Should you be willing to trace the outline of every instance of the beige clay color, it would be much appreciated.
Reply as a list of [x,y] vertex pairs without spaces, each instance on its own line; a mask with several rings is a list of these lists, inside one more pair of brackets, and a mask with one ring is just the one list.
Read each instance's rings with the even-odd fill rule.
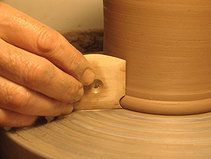
[[[102,79],[103,83],[111,82],[112,85],[108,85],[99,92],[99,96],[96,99],[92,91],[87,91],[82,102],[77,104],[77,109],[95,109],[93,110],[83,110],[77,111],[62,119],[40,126],[22,129],[14,132],[10,132],[0,131],[0,154],[3,159],[14,159],[14,153],[16,159],[41,159],[45,158],[62,159],[140,159],[200,159],[206,159],[211,158],[211,154],[210,150],[211,144],[211,113],[197,115],[185,116],[171,116],[153,115],[120,109],[120,106],[115,104],[117,99],[122,92],[117,89],[122,87],[124,82],[124,70],[125,61],[120,59],[103,55],[89,55],[88,59],[91,62],[98,79]],[[122,78],[123,81],[109,81],[114,77],[112,76],[118,72],[122,75],[116,78]],[[113,71],[108,72],[105,68],[111,66]],[[106,109],[104,104],[108,104]],[[120,82],[119,85],[114,82]],[[107,65],[100,65],[104,63]],[[87,101],[88,105],[85,104]],[[113,94],[112,96],[108,94]]]
[[[63,119],[55,121],[45,125],[21,130],[13,132],[8,132],[0,131],[0,146],[1,154],[4,159],[13,159],[15,154],[16,159],[39,159],[43,158],[72,159],[166,159],[207,159],[211,158],[211,113],[197,114],[207,112],[211,110],[211,23],[211,0],[104,0],[105,20],[105,53],[122,58],[122,59],[111,57],[97,55],[90,58],[93,68],[96,69],[98,79],[102,80],[106,87],[102,87],[100,94],[96,96],[92,94],[95,90],[91,91],[87,90],[83,99],[74,108],[81,111],[75,112]],[[123,88],[124,80],[124,69],[125,59],[127,63],[126,72],[126,95],[121,101],[121,105],[125,108],[136,111],[131,111],[122,109],[116,104],[118,100],[124,93],[124,89],[117,88]],[[163,114],[165,115],[154,115],[146,113]],[[181,116],[185,114],[196,114],[196,115]],[[112,75],[122,74],[116,78]],[[93,110],[81,110],[79,109],[95,109]],[[9,152],[8,149],[12,149],[13,153]],[[169,116],[171,115],[181,115],[179,116]],[[108,70],[109,66],[113,69]],[[93,87],[87,88],[92,90]]]
[[122,106],[129,109],[144,112],[158,114],[170,114],[174,115],[193,114],[207,112],[211,110],[211,23],[211,0],[118,0],[104,0],[105,20],[105,42],[104,46],[106,54],[112,55],[127,60],[127,65],[126,96],[121,102]]
[[211,144],[211,113],[207,114],[190,116],[164,116],[144,114],[122,109],[110,109],[106,110],[102,110],[78,111],[63,119],[38,127],[36,127],[11,133],[1,133],[0,144],[2,159],[14,159],[14,154],[16,154],[15,159],[41,159],[45,158],[60,159],[143,159],[207,159],[211,158],[211,154],[210,150]]

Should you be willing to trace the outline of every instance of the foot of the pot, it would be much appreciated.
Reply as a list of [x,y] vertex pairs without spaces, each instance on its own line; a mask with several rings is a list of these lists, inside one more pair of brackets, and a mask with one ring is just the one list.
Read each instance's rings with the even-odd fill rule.
[[144,99],[138,98],[126,95],[120,102],[121,106],[126,109],[152,114],[172,115],[187,115],[204,113],[209,112],[211,111],[211,98],[198,100],[192,101],[163,101]]

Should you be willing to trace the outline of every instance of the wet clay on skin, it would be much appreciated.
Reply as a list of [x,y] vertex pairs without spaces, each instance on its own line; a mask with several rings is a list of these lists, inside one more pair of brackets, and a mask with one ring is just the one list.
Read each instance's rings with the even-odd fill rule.
[[105,53],[111,55],[125,59],[127,63],[126,73],[127,77],[126,95],[120,103],[125,108],[137,111],[158,114],[168,114],[175,115],[194,114],[207,112],[211,110],[211,36],[211,1],[207,0],[200,0],[196,1],[192,0],[111,0],[104,0],[105,22],[105,40],[104,45]]

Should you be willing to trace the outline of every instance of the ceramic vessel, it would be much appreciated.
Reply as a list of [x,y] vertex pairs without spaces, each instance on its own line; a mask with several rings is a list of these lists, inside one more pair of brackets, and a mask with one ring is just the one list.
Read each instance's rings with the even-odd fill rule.
[[104,0],[105,28],[105,36],[104,49],[105,53],[111,55],[125,59],[127,61],[126,86],[126,95],[121,101],[122,107],[133,110],[150,113],[159,114],[169,114],[174,115],[195,114],[211,111],[211,20],[211,0],[153,0]]

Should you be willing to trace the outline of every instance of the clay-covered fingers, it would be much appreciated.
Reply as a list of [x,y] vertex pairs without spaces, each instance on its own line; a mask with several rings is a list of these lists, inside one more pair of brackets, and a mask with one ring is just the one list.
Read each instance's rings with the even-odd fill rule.
[[49,60],[65,72],[73,76],[85,85],[91,84],[93,81],[95,76],[87,61],[79,51],[78,51],[71,45],[57,32],[36,20],[17,10],[5,4],[0,3],[0,37],[9,43],[31,52],[40,56],[44,57]]
[[29,116],[21,114],[6,110],[0,108],[0,127],[18,127],[29,126],[31,125],[36,121],[37,117],[35,116]]
[[27,115],[38,116],[56,116],[63,115],[71,113],[73,109],[72,104],[66,104],[47,97],[39,93],[30,90],[19,85],[4,78],[0,77],[0,108],[14,112]]
[[33,90],[41,93],[47,96],[62,102],[67,103],[72,103],[78,101],[82,97],[83,93],[83,85],[79,82],[73,77],[64,72],[58,68],[46,59],[16,47],[1,40],[0,41],[0,75],[8,79]]

